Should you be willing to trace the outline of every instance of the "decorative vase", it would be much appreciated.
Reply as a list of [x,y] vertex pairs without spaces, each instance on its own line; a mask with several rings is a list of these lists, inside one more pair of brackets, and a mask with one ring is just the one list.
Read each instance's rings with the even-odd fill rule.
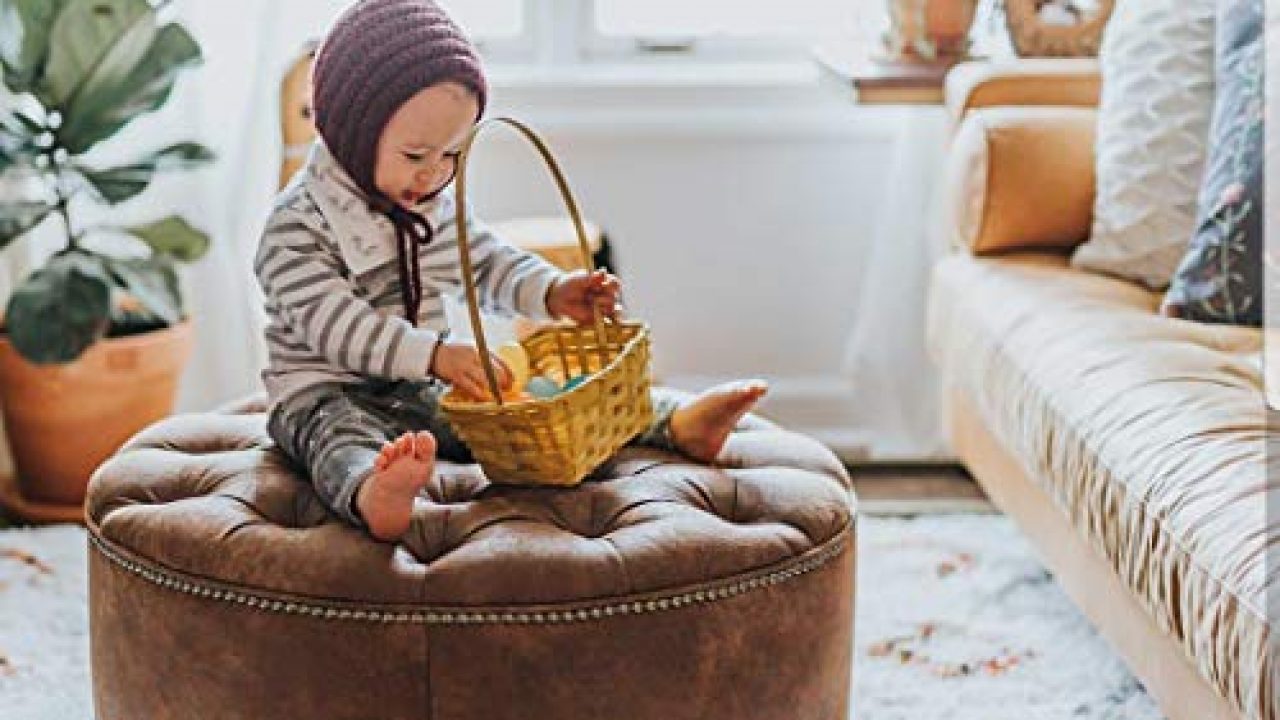
[[889,6],[890,27],[883,36],[884,59],[894,61],[955,62],[968,58],[971,42],[969,36],[980,0],[888,0]]
[[18,477],[18,487],[24,499],[41,504],[73,506],[81,505],[92,472],[135,433],[172,412],[178,380],[191,353],[193,337],[192,324],[188,321],[175,326],[138,335],[101,340],[92,345],[80,358],[68,364],[36,365],[24,359],[6,339],[0,339],[0,386],[6,431]]

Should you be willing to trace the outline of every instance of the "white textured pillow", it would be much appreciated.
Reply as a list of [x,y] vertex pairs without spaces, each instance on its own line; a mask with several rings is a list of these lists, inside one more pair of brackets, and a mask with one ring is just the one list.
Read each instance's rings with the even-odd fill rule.
[[1091,238],[1074,253],[1072,261],[1075,266],[1132,279],[1157,290],[1168,285],[1194,232],[1197,197],[1206,155],[1207,136],[1213,107],[1215,0],[1119,0],[1104,36],[1101,51],[1102,92],[1097,127],[1097,189]]

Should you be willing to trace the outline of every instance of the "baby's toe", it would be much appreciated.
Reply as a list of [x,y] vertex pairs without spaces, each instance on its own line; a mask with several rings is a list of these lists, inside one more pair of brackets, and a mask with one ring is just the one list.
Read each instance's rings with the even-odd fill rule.
[[395,444],[395,448],[397,457],[402,457],[413,454],[414,450],[414,437],[412,433],[405,433],[396,439]]
[[380,470],[385,469],[397,459],[400,455],[396,441],[388,441],[382,445],[375,460],[375,467]]
[[741,381],[735,389],[737,394],[755,399],[757,399],[765,394],[768,390],[768,386],[767,382],[757,379]]
[[434,459],[436,450],[436,442],[434,437],[430,432],[422,431],[414,434],[414,453],[418,460],[430,460]]

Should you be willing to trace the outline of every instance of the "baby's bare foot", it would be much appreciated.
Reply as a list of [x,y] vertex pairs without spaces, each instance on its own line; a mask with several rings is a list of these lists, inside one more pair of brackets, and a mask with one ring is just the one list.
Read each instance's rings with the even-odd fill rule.
[[761,380],[745,380],[718,385],[703,392],[689,404],[680,408],[673,413],[670,423],[671,440],[682,453],[703,462],[713,462],[719,454],[730,433],[741,417],[751,410],[759,399],[767,392],[768,384]]
[[382,541],[395,541],[409,528],[414,498],[430,479],[435,457],[436,443],[432,434],[425,432],[405,433],[395,440],[385,443],[376,459],[374,471],[357,492],[356,505],[372,535]]

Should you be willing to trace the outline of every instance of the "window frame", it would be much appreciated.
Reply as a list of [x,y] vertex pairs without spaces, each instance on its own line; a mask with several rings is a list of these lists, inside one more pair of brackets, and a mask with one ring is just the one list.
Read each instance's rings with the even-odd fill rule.
[[486,58],[490,58],[500,62],[508,60],[514,61],[525,60],[533,56],[536,48],[536,40],[530,20],[534,4],[533,0],[520,0],[523,23],[522,31],[512,36],[501,36],[487,37],[475,34],[471,34],[471,40]]
[[524,29],[519,35],[508,38],[476,38],[477,44],[488,59],[496,63],[511,64],[534,64],[538,67],[603,64],[660,64],[673,62],[716,63],[793,62],[804,61],[819,38],[733,38],[700,36],[684,37],[609,36],[600,31],[595,21],[596,0],[523,0]]
[[783,61],[804,58],[817,38],[795,38],[773,37],[769,38],[693,36],[610,36],[603,33],[595,21],[595,8],[599,0],[571,0],[581,4],[581,23],[584,29],[581,41],[584,57],[590,61],[599,60],[614,61],[647,60],[675,57],[696,61],[723,62]]

